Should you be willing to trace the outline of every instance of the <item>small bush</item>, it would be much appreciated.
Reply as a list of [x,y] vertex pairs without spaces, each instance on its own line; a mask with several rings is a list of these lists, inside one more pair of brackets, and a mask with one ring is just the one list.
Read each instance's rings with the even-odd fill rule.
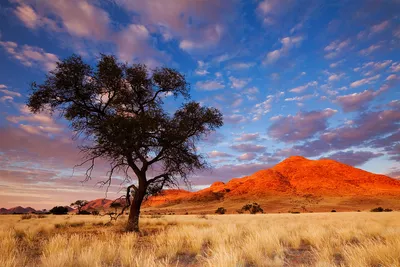
[[385,211],[383,212],[392,212],[394,210],[387,208],[383,210]]
[[35,217],[31,214],[23,214],[21,217],[22,220],[26,220],[34,218]]
[[264,213],[264,212],[260,205],[259,204],[254,202],[255,203],[250,203],[243,206],[241,210],[244,212],[244,211],[248,211],[251,213],[249,214],[263,213]]
[[296,214],[300,214],[300,212],[298,211],[292,211],[289,213]]
[[371,212],[382,212],[385,210],[381,207],[379,207],[371,209]]
[[97,216],[101,213],[97,210],[93,210],[91,213],[92,215]]
[[202,219],[208,219],[208,217],[204,214],[200,214],[202,215],[198,215],[197,218]]
[[226,213],[226,209],[224,207],[221,207],[217,208],[218,209],[214,212],[217,214],[225,214]]
[[86,210],[82,210],[78,213],[76,214],[81,215],[89,215],[92,213]]
[[72,222],[74,223],[70,223],[69,226],[72,227],[81,227],[85,225],[85,222]]
[[334,209],[332,210],[330,211],[332,212],[336,212],[336,210]]
[[164,217],[164,215],[154,214],[149,217],[155,219],[162,218]]
[[67,224],[65,223],[58,223],[54,225],[56,229],[63,229],[67,227]]

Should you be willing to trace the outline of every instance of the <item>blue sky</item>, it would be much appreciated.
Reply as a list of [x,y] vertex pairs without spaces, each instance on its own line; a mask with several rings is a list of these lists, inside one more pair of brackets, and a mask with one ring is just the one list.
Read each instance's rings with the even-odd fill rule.
[[[0,174],[0,203],[10,207],[17,204],[47,207],[81,198],[91,199],[104,196],[104,190],[95,186],[95,181],[81,185],[82,172],[78,171],[71,177],[72,167],[80,160],[75,144],[71,139],[72,134],[63,120],[46,114],[31,115],[24,106],[31,81],[41,82],[57,61],[76,53],[94,65],[99,53],[114,54],[122,61],[132,63],[144,63],[151,67],[166,66],[175,68],[184,74],[191,85],[191,97],[204,105],[218,107],[224,115],[225,125],[199,145],[199,151],[208,157],[214,170],[198,173],[191,178],[196,189],[218,180],[226,181],[234,177],[240,177],[271,166],[291,155],[301,155],[314,159],[328,157],[373,172],[400,178],[400,85],[400,3],[396,1],[310,1],[270,0],[258,1],[220,0],[188,1],[68,0],[43,1],[25,0],[8,0],[0,4]],[[167,97],[166,108],[172,111],[179,103]],[[97,181],[105,176],[106,165],[97,169]],[[111,197],[116,196],[120,186],[114,185]]]

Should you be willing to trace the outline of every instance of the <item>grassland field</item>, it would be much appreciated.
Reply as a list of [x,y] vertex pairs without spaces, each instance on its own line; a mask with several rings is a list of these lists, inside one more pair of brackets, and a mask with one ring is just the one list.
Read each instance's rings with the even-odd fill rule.
[[89,215],[71,215],[59,216],[53,215],[26,217],[19,215],[0,215],[0,267],[21,266],[71,266],[76,267],[91,266],[138,266],[142,267],[163,266],[352,266],[356,267],[367,266],[400,266],[400,212],[377,213],[365,212],[341,212],[337,213],[271,214],[247,215],[143,215],[140,222],[141,234],[123,232],[127,217],[121,218],[109,225],[109,218]]

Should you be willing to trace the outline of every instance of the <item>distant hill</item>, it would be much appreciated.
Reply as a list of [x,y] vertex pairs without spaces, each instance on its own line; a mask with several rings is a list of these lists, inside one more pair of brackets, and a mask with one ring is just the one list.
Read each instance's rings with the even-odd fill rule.
[[20,206],[16,206],[18,207],[9,208],[11,209],[0,208],[0,214],[24,214],[29,213],[36,212],[36,210],[30,207],[24,208]]
[[150,211],[155,209],[167,212],[213,212],[218,207],[222,206],[232,213],[245,204],[251,202],[257,202],[262,205],[263,209],[268,212],[307,211],[328,211],[335,209],[346,211],[352,211],[366,209],[379,206],[383,206],[394,209],[400,209],[400,181],[383,175],[374,174],[330,159],[311,160],[298,156],[293,156],[268,169],[259,171],[249,176],[241,178],[235,178],[226,183],[220,182],[215,182],[208,188],[195,192],[190,192],[182,190],[165,190],[163,195],[151,197],[144,205],[146,211]]

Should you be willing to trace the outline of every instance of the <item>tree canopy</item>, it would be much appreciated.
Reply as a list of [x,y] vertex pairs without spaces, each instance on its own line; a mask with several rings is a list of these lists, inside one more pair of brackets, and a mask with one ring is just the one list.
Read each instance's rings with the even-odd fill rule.
[[[208,164],[196,149],[196,143],[203,137],[223,125],[222,115],[218,109],[210,107],[203,107],[198,102],[190,101],[189,86],[183,74],[171,68],[157,68],[150,71],[146,65],[119,63],[114,56],[101,55],[95,68],[84,62],[80,56],[74,55],[56,64],[56,69],[49,72],[43,84],[32,83],[32,91],[28,103],[30,110],[35,113],[48,109],[53,112],[57,111],[69,122],[77,137],[83,138],[86,144],[79,147],[86,157],[84,163],[91,163],[87,171],[85,180],[91,179],[95,161],[100,158],[107,160],[111,165],[107,180],[102,183],[110,186],[114,173],[119,172],[124,173],[125,180],[128,184],[126,195],[126,205],[131,207],[127,229],[138,231],[138,218],[142,201],[145,196],[159,192],[163,187],[176,185],[181,180],[187,182],[188,175],[198,169],[205,168]],[[184,102],[174,113],[167,112],[163,106],[163,100],[168,94],[177,98],[182,95]],[[151,167],[155,174],[148,178],[148,171]],[[132,179],[128,174],[131,169],[137,179]],[[131,205],[131,195],[134,201]]]

